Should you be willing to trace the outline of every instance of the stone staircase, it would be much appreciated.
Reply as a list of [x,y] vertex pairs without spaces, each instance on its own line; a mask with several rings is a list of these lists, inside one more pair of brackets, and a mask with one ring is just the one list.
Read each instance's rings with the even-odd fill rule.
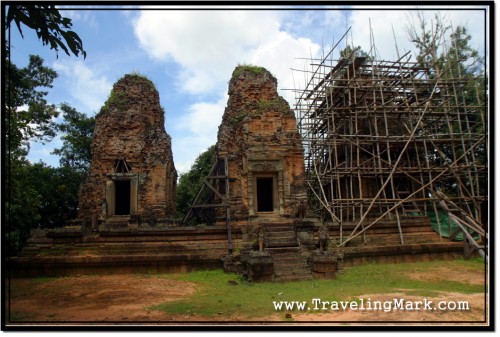
[[265,243],[266,251],[270,253],[274,262],[274,281],[279,282],[305,280],[309,280],[313,278],[306,259],[300,253],[300,249],[295,231],[292,223],[286,222],[267,222],[263,224],[265,231]]

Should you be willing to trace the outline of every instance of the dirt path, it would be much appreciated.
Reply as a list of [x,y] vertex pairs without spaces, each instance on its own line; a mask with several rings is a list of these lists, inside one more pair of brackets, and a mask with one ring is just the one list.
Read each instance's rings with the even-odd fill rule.
[[196,289],[196,284],[164,278],[133,275],[111,275],[109,276],[89,276],[60,278],[45,282],[34,279],[18,279],[11,281],[11,296],[10,300],[11,320],[16,321],[77,322],[92,322],[154,321],[171,320],[169,316],[160,311],[146,309],[152,306],[191,295]]
[[[194,315],[175,315],[148,308],[155,305],[189,296],[197,290],[198,284],[163,277],[139,275],[110,275],[108,276],[91,276],[67,277],[47,280],[39,279],[15,279],[10,281],[10,322],[15,323],[89,323],[93,322],[110,323],[124,323],[128,322],[161,324],[200,321],[209,322],[228,321],[228,317],[202,317]],[[339,322],[336,324],[361,324],[365,322],[380,322],[384,324],[391,322],[446,322],[478,322],[485,321],[485,295],[476,293],[472,294],[462,294],[446,292],[434,293],[426,299],[436,305],[441,301],[468,301],[470,310],[393,310],[385,312],[381,310],[321,310],[311,313],[307,311],[291,313],[287,320],[287,312],[278,312],[272,316],[252,319],[261,322],[265,321],[286,322]],[[443,267],[443,273],[420,272],[411,274],[412,279],[436,281],[444,278],[455,281],[473,284],[484,284],[484,274],[478,270],[456,271]],[[403,299],[407,301],[422,301],[422,297],[412,296],[413,290],[400,290],[391,294],[367,294],[358,297],[373,302],[378,301],[382,302]],[[236,322],[248,319],[244,317],[231,317],[229,321]]]

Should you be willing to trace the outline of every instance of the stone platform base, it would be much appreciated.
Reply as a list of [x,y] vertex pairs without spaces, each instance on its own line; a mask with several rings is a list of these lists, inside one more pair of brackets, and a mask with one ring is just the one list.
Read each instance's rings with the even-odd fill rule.
[[[31,238],[29,243],[20,256],[11,258],[6,261],[6,268],[11,277],[59,276],[91,274],[157,273],[180,272],[187,272],[195,270],[222,268],[222,258],[228,254],[227,228],[223,227],[200,227],[174,227],[162,229],[143,228],[103,231],[96,233],[84,233],[76,229],[51,231],[41,231]],[[238,248],[241,243],[241,231],[234,229],[232,233],[233,247]]]
[[27,246],[19,256],[7,259],[5,263],[7,275],[13,277],[56,276],[94,274],[188,272],[203,269],[222,269],[245,276],[254,281],[281,281],[308,279],[335,278],[336,272],[342,268],[367,263],[394,263],[454,259],[463,257],[464,247],[462,242],[444,242],[391,244],[384,239],[384,244],[374,245],[373,241],[363,245],[343,247],[328,246],[327,254],[318,251],[316,234],[317,230],[313,223],[304,222],[294,226],[298,241],[294,241],[294,247],[274,247],[279,244],[286,245],[291,239],[291,230],[276,231],[268,238],[273,247],[259,252],[258,238],[255,225],[237,226],[232,227],[233,254],[228,256],[229,250],[227,230],[225,226],[206,226],[188,227],[174,226],[163,228],[146,227],[112,228],[102,229],[98,231],[87,231],[78,226],[56,230],[34,231]]

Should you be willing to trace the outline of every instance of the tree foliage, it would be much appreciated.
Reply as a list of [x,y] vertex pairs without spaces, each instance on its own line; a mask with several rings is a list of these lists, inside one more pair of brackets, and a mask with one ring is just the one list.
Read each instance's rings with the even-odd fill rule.
[[44,66],[44,60],[38,56],[30,54],[29,63],[25,68],[20,68],[6,60],[6,64],[7,70],[4,75],[6,78],[6,93],[7,97],[4,101],[5,111],[7,112],[4,116],[7,129],[6,139],[7,149],[10,153],[17,153],[18,155],[27,154],[30,140],[36,140],[47,141],[53,138],[56,134],[55,129],[54,119],[58,116],[58,112],[54,104],[49,104],[45,98],[48,93],[45,89],[52,88],[52,83],[58,74],[51,68]]
[[54,228],[61,227],[67,224],[69,220],[75,219],[77,214],[79,187],[84,175],[70,167],[62,167],[54,168],[41,162],[33,164],[25,160],[16,160],[12,166],[10,198],[6,202],[7,209],[6,216],[8,224],[6,230],[9,255],[15,255],[23,248],[33,228]]
[[203,184],[204,179],[207,177],[214,162],[216,148],[214,144],[197,157],[194,163],[189,171],[180,175],[179,182],[177,188],[176,203],[177,201],[177,212],[182,217],[186,214],[190,206]]
[[39,220],[35,227],[42,228],[54,228],[63,226],[70,220],[75,219],[77,215],[78,199],[78,194],[83,175],[82,173],[75,170],[70,167],[64,166],[54,168],[43,163],[39,162],[28,166],[25,177],[34,188],[36,192],[40,197],[40,203],[38,207]]
[[31,4],[27,5],[23,4],[17,4],[9,6],[5,21],[5,29],[7,30],[11,25],[13,21],[23,38],[22,24],[34,30],[44,46],[48,45],[58,53],[60,48],[70,57],[70,50],[76,57],[81,53],[85,59],[87,54],[83,48],[83,43],[80,37],[73,31],[69,29],[72,27],[71,19],[61,16],[60,12],[55,7],[55,5],[41,4]]
[[62,133],[61,139],[63,140],[63,144],[61,148],[55,149],[52,153],[60,156],[60,165],[64,167],[68,167],[73,169],[78,172],[84,173],[89,170],[91,159],[91,145],[95,122],[95,117],[89,117],[73,108],[66,103],[62,103],[60,107],[63,113],[63,122],[57,124],[56,129]]
[[353,49],[352,47],[348,45],[343,49],[340,52],[340,57],[347,59],[353,60],[357,57],[364,57],[369,59],[369,57],[368,53],[363,50],[362,50],[361,46],[359,46]]
[[[59,114],[56,104],[48,104],[46,97],[57,75],[54,70],[44,65],[44,61],[40,56],[29,55],[29,64],[21,69],[10,61],[10,41],[6,40],[4,59],[4,111],[3,120],[4,132],[2,137],[5,154],[3,172],[4,183],[2,184],[4,199],[4,233],[6,237],[6,251],[9,256],[17,254],[24,246],[32,229],[59,227],[65,225],[67,221],[76,217],[79,187],[90,159],[90,137],[89,130],[93,129],[93,118],[86,118],[66,104],[61,105],[61,109],[64,113],[64,122],[57,125],[56,120]],[[44,45],[48,45],[57,52],[62,49],[68,56],[70,51],[77,56],[81,53],[86,57],[81,40],[76,33],[69,30],[72,25],[70,19],[62,17],[54,5],[14,4],[9,7],[4,23],[7,31],[13,22],[23,37],[22,25],[34,29]],[[63,132],[64,149],[60,149],[62,167],[54,168],[42,163],[32,164],[26,159],[31,141],[49,141],[59,132]]]
[[[4,189],[6,212],[6,229],[9,254],[15,254],[24,244],[32,227],[38,225],[41,216],[38,211],[42,203],[42,194],[38,193],[35,185],[30,177],[31,163],[26,159],[29,149],[29,140],[47,140],[52,138],[55,134],[53,119],[58,115],[56,106],[48,103],[45,98],[47,94],[46,88],[51,88],[53,80],[57,77],[56,72],[43,65],[43,58],[31,55],[27,68],[20,68],[4,59],[7,70],[4,74],[6,81],[6,87],[4,103],[4,109],[6,113],[3,117],[6,131],[3,135],[5,152],[7,156],[5,162]],[[40,180],[36,180],[37,184],[44,183]]]
[[[485,106],[487,91],[487,81],[484,64],[484,59],[477,50],[470,45],[472,37],[465,26],[457,26],[454,30],[444,17],[437,15],[429,22],[424,16],[422,12],[417,12],[418,23],[406,27],[410,41],[414,43],[417,50],[417,59],[420,65],[430,69],[428,75],[429,79],[438,77],[442,80],[456,82],[457,84],[449,95],[455,110],[460,113],[459,117],[443,125],[443,132],[482,134],[486,134],[486,111]],[[465,151],[460,147],[454,148],[448,144],[441,144],[440,151],[446,158],[431,155],[430,160],[453,162],[453,158],[461,157]],[[437,184],[447,195],[458,195],[459,191],[455,179],[442,179]],[[482,165],[487,164],[487,156],[486,143],[475,146],[473,153],[475,164]],[[481,195],[486,195],[486,183],[481,176],[479,187]]]
[[417,56],[417,60],[421,66],[433,68],[439,76],[441,70],[439,67],[439,52],[445,41],[446,32],[450,29],[450,26],[442,16],[436,13],[433,19],[432,18],[429,28],[429,23],[426,19],[423,12],[419,11],[418,10],[417,15],[418,24],[413,23],[405,26],[408,35],[411,42],[414,44],[418,51]]
[[34,225],[36,225],[41,218],[38,209],[41,204],[41,197],[31,183],[29,176],[30,163],[25,159],[16,157],[11,160],[9,164],[10,171],[6,178],[8,178],[8,186],[5,201],[5,230],[7,249],[7,255],[11,256],[17,254],[24,245]]
[[[76,217],[79,187],[86,173],[90,159],[90,145],[94,122],[94,118],[88,118],[66,104],[62,104],[64,122],[57,124],[56,119],[59,113],[56,105],[48,103],[46,99],[47,89],[51,88],[57,73],[49,67],[44,66],[43,60],[38,56],[31,55],[28,66],[21,68],[5,60],[8,69],[5,74],[7,81],[4,122],[6,128],[4,144],[7,156],[4,179],[6,231],[8,255],[17,254],[24,246],[32,228],[64,227],[67,221]],[[54,137],[57,132],[62,132],[63,147],[58,154],[61,155],[61,167],[53,168],[42,163],[32,164],[26,159],[30,141],[47,141]]]

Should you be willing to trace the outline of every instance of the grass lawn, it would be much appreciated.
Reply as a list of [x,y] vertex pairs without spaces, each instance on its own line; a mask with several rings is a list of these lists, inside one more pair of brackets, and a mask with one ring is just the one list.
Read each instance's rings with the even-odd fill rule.
[[[276,313],[273,301],[305,301],[309,302],[314,298],[331,301],[358,300],[362,294],[384,294],[395,293],[403,289],[406,295],[421,296],[432,296],[437,295],[441,292],[450,292],[466,294],[485,293],[485,284],[472,284],[466,280],[450,280],[443,275],[437,279],[416,279],[410,275],[417,273],[444,273],[448,271],[467,270],[479,272],[484,272],[484,263],[481,258],[470,260],[460,260],[391,264],[370,264],[352,267],[342,271],[335,280],[321,280],[278,283],[247,283],[234,274],[226,274],[221,271],[202,271],[185,274],[160,276],[169,278],[174,277],[178,279],[196,283],[199,290],[187,298],[150,307],[151,310],[159,310],[172,314],[200,315],[210,317],[223,316],[228,318],[235,317],[259,317],[271,315]],[[238,285],[230,285],[229,280],[237,281]]]

